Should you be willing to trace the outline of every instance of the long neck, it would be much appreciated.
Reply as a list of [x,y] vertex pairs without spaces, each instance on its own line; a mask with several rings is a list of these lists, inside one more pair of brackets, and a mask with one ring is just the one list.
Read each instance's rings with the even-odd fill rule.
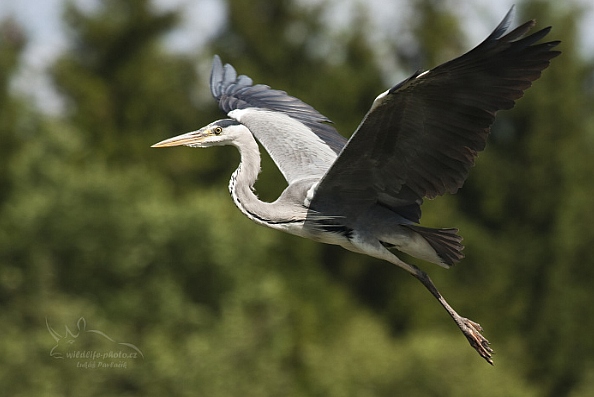
[[258,198],[254,192],[254,185],[260,172],[261,157],[260,156],[259,147],[252,134],[248,131],[235,141],[234,145],[238,148],[241,158],[239,166],[233,174],[229,183],[229,191],[237,207],[249,218],[255,222],[261,224],[271,227],[277,227],[282,228],[283,224],[293,223],[304,218],[304,214],[296,214],[295,207],[292,203],[287,203],[280,199],[272,203],[263,202]]
[[234,143],[240,153],[240,163],[238,167],[232,175],[229,184],[229,191],[237,207],[247,216],[252,218],[251,211],[247,209],[265,203],[260,201],[254,192],[253,187],[260,172],[261,157],[259,152],[259,148],[251,133],[242,136]]

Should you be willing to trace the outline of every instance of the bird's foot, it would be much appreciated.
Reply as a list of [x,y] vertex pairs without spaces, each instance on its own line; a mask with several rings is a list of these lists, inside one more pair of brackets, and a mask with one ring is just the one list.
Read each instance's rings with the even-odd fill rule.
[[479,354],[482,357],[490,364],[493,365],[492,354],[494,353],[490,346],[489,341],[480,333],[484,331],[480,325],[466,318],[460,317],[457,322],[460,328],[466,337],[470,344]]

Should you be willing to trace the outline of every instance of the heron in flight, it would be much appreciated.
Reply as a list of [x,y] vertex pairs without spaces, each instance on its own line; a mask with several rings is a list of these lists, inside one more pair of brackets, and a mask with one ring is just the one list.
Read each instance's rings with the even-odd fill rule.
[[[395,255],[396,250],[448,268],[463,258],[461,239],[456,228],[427,228],[419,225],[423,199],[456,192],[462,185],[479,152],[483,150],[497,111],[511,108],[559,52],[554,50],[559,41],[537,43],[550,32],[550,27],[526,36],[536,22],[529,21],[509,32],[513,7],[486,40],[464,55],[424,72],[418,72],[378,96],[349,141],[339,134],[328,119],[306,103],[283,92],[260,84],[254,85],[249,77],[238,74],[230,64],[223,65],[219,57],[215,55],[210,80],[211,91],[220,108],[229,117],[214,122],[200,129],[159,142],[154,147],[186,146],[199,148],[228,145],[234,146],[240,151],[241,162],[229,181],[229,190],[233,200],[242,213],[258,224],[317,241],[341,246],[352,251],[390,262],[409,272],[427,288],[449,314],[472,346],[486,361],[492,364],[492,350],[479,324],[459,315],[445,300],[427,274],[416,266],[405,262]],[[266,149],[289,184],[275,202],[262,202],[255,193],[254,186],[260,170],[261,159],[257,141]]]

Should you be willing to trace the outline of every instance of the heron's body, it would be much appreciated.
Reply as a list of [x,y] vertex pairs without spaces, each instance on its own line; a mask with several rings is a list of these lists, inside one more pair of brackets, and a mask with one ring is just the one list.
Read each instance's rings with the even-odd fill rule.
[[[229,189],[236,206],[252,221],[271,228],[324,243],[333,244],[395,264],[416,277],[438,300],[481,356],[491,363],[491,350],[480,326],[456,313],[443,298],[428,276],[418,268],[399,259],[392,251],[397,250],[447,268],[463,258],[461,240],[456,228],[435,229],[419,226],[423,199],[456,192],[462,185],[479,151],[483,150],[497,110],[509,109],[559,52],[552,50],[559,42],[536,43],[548,33],[550,27],[523,38],[535,22],[530,21],[507,33],[512,11],[486,40],[467,54],[423,73],[417,73],[378,96],[357,130],[348,141],[335,131],[329,120],[310,106],[293,97],[263,85],[254,85],[248,76],[238,76],[231,65],[223,66],[219,58],[215,57],[211,79],[211,90],[220,107],[229,117],[192,132],[160,142],[155,147],[183,145],[194,147],[233,145],[240,151],[240,165],[230,178]],[[258,142],[267,150],[289,184],[276,201],[270,203],[259,200],[253,188],[260,171],[260,152]]]
[[[233,144],[239,150],[241,157],[240,165],[232,175],[229,185],[229,191],[237,207],[251,220],[259,224],[281,231],[327,244],[339,245],[351,251],[362,253],[369,251],[366,246],[388,245],[413,256],[447,267],[453,263],[445,263],[423,237],[411,229],[412,222],[379,205],[373,206],[348,223],[339,217],[325,219],[322,213],[318,214],[319,219],[315,222],[311,222],[315,208],[310,205],[323,175],[302,178],[294,181],[285,189],[276,201],[269,203],[258,200],[254,190],[254,185],[260,172],[260,157],[259,146],[248,128],[240,123],[233,125],[238,137]],[[337,154],[329,150],[325,158],[317,158],[316,168],[325,172],[337,158]],[[270,133],[276,133],[275,124],[269,123]],[[273,120],[277,115],[269,112],[268,117]],[[287,119],[287,123],[296,123]],[[299,151],[305,148],[291,149]],[[264,114],[257,114],[261,119]],[[259,131],[264,131],[261,125]]]

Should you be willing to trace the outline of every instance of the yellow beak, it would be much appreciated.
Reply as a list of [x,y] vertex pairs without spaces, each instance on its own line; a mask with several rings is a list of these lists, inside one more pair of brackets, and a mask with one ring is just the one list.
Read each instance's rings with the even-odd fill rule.
[[174,137],[164,140],[153,145],[150,147],[170,147],[175,146],[186,145],[199,142],[206,136],[200,131],[195,131],[187,133]]

